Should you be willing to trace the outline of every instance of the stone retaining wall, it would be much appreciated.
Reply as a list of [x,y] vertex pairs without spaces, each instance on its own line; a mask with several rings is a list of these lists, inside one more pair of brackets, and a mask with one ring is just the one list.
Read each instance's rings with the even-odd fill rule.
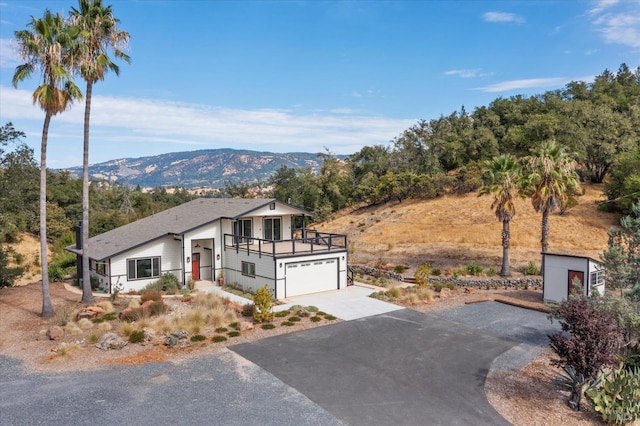
[[[492,277],[462,277],[456,278],[448,276],[429,276],[430,283],[447,283],[452,282],[455,286],[482,288],[506,287],[514,289],[542,289],[542,277],[538,276],[529,276],[514,278]],[[387,280],[405,281],[405,277],[393,271],[388,271],[362,265],[348,265],[355,273],[359,273],[376,277],[384,276]]]

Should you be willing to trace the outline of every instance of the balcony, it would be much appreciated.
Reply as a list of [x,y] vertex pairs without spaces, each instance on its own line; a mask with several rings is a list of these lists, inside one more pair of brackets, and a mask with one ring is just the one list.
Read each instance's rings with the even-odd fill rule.
[[297,238],[286,240],[280,240],[276,241],[230,234],[224,234],[224,247],[231,250],[255,253],[261,256],[281,257],[336,252],[343,252],[347,250],[347,236],[343,234],[336,234],[320,232],[309,229],[301,229],[295,233],[301,235]]

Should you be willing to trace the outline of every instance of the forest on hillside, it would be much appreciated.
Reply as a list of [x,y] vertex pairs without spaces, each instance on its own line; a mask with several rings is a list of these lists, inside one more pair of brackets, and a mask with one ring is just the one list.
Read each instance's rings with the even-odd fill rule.
[[[632,205],[640,199],[640,68],[632,70],[623,63],[615,73],[606,70],[589,83],[574,81],[560,89],[529,97],[500,98],[469,113],[464,108],[435,119],[421,120],[385,145],[366,146],[346,159],[341,159],[328,152],[317,154],[323,163],[318,173],[311,169],[282,167],[267,181],[254,188],[244,183],[229,184],[218,192],[201,193],[196,196],[228,196],[232,197],[269,196],[293,203],[315,214],[315,221],[321,221],[336,211],[350,206],[408,199],[427,199],[449,194],[474,192],[482,187],[487,161],[504,154],[523,159],[548,141],[557,141],[576,163],[581,181],[603,182],[608,201],[602,207],[626,214],[632,213]],[[16,241],[21,232],[38,234],[39,168],[33,156],[33,150],[23,143],[24,133],[7,123],[0,129],[0,246]],[[95,235],[196,198],[181,187],[171,191],[159,187],[146,193],[140,189],[95,180],[90,188],[90,234]],[[74,228],[82,218],[82,180],[73,178],[66,171],[47,171],[47,236],[54,244],[54,251],[63,265],[73,264],[75,257],[61,249],[75,242]]]

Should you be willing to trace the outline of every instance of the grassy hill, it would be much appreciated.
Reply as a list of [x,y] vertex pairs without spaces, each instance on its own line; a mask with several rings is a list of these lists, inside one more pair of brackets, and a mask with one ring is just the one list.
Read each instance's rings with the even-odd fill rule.
[[[446,272],[473,262],[487,268],[492,266],[499,272],[502,258],[501,235],[502,224],[496,218],[491,208],[492,200],[490,196],[478,197],[476,192],[462,196],[448,196],[432,200],[395,202],[377,206],[341,211],[332,219],[317,226],[318,230],[348,234],[352,252],[349,263],[395,266],[402,263],[413,268],[425,262]],[[549,252],[587,256],[599,259],[601,253],[607,246],[607,230],[619,223],[619,215],[601,212],[596,204],[605,200],[602,191],[602,185],[585,185],[585,195],[578,197],[578,205],[561,215],[557,213],[551,214]],[[540,268],[540,233],[541,215],[532,208],[530,200],[518,200],[516,216],[511,223],[511,266],[514,272],[522,271],[531,260]]]

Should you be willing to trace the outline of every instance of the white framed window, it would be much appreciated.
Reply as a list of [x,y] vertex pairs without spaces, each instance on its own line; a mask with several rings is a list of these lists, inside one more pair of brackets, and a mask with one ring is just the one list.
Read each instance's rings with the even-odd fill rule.
[[603,268],[600,270],[594,271],[590,273],[590,278],[591,286],[599,286],[604,285],[605,276],[605,272]]
[[129,280],[144,279],[158,277],[160,276],[160,257],[151,257],[147,258],[127,259],[127,275]]
[[242,261],[242,275],[251,277],[255,277],[255,263]]
[[264,239],[270,240],[274,240],[278,241],[282,239],[281,224],[282,223],[281,218],[278,217],[274,218],[264,218]]

